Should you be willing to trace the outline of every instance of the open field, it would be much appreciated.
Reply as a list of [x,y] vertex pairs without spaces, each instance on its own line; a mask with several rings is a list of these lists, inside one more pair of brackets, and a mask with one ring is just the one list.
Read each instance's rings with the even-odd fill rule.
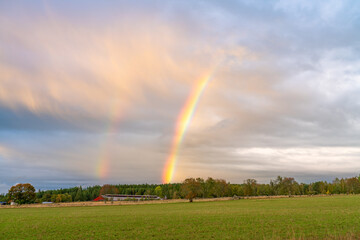
[[122,205],[46,208],[28,208],[0,209],[0,239],[124,239],[265,239],[296,239],[300,238],[313,239],[350,239],[360,239],[360,195],[346,196],[258,199],[253,199],[187,203],[182,202],[169,204]]

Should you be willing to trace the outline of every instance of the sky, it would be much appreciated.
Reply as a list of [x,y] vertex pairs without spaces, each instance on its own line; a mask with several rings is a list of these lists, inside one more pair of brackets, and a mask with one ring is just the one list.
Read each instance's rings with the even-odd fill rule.
[[[110,183],[163,183],[167,160],[173,157],[174,165],[169,182],[180,182],[189,177],[222,178],[233,183],[242,183],[245,179],[254,178],[261,182],[267,182],[279,175],[292,177],[301,182],[324,180],[359,175],[360,168],[360,3],[356,1],[324,1],[302,0],[255,1],[50,1],[0,1],[0,192],[6,192],[13,184],[28,182],[41,189]],[[202,81],[207,83],[199,88]]]

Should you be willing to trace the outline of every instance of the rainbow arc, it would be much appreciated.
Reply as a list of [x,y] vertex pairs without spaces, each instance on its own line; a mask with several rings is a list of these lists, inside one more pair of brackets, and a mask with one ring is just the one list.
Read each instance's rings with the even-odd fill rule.
[[167,159],[163,172],[163,178],[162,176],[163,183],[169,183],[172,181],[175,170],[179,148],[180,147],[187,129],[191,121],[199,101],[201,97],[211,78],[211,74],[199,79],[193,88],[192,91],[182,109],[178,117],[176,125],[175,132],[170,151],[170,153]]

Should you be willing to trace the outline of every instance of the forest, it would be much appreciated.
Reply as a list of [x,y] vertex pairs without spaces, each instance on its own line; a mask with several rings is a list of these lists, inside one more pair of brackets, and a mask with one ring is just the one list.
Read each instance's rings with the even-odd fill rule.
[[[191,193],[190,198],[211,198],[240,196],[261,196],[284,195],[305,195],[328,194],[360,194],[360,176],[348,178],[336,178],[331,182],[319,181],[308,184],[304,183],[298,183],[293,177],[283,177],[279,176],[274,180],[272,180],[267,184],[258,183],[255,179],[247,179],[241,184],[232,184],[223,179],[215,179],[210,177],[206,179],[198,178],[188,178],[181,183],[161,184],[124,184],[112,185],[81,187],[82,186],[52,190],[44,190],[38,189],[34,194],[32,202],[36,203],[47,202],[64,202],[91,201],[102,194],[116,194],[139,195],[156,195],[168,199],[189,198],[189,193]],[[0,202],[9,202],[12,196],[9,189],[9,193],[0,195]]]

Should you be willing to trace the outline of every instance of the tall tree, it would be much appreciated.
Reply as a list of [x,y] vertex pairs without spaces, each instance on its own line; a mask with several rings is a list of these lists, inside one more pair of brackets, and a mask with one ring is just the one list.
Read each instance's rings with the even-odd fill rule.
[[193,202],[193,199],[200,195],[201,193],[201,183],[195,179],[193,178],[187,178],[189,179],[185,179],[182,185],[181,190],[181,191],[183,195],[186,199],[189,199],[189,202]]
[[11,187],[9,190],[8,195],[10,201],[13,201],[19,204],[33,203],[35,201],[36,197],[35,189],[31,184],[27,183],[23,184],[20,183],[16,185]]
[[77,191],[75,196],[74,201],[83,201],[83,198],[82,187],[80,186]]

